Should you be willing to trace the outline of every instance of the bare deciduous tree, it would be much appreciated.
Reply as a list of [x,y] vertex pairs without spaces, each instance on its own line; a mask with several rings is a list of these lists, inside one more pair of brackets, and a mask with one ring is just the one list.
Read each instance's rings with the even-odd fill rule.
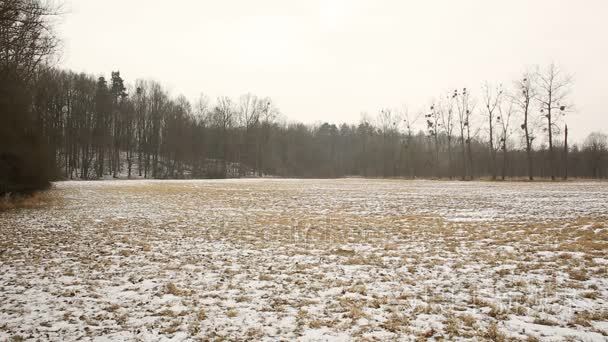
[[[53,27],[53,19],[60,11],[50,3],[31,0],[3,0],[0,5],[0,193],[30,191],[48,186],[51,179],[56,176],[55,172],[58,164],[54,156],[60,144],[58,140],[61,136],[55,135],[48,141],[44,141],[46,129],[54,123],[41,121],[44,117],[33,112],[32,91],[37,81],[43,80],[36,79],[57,50],[58,40]],[[62,122],[73,113],[62,112],[64,102],[54,104],[54,121]],[[65,84],[54,83],[60,87],[54,89],[46,88],[50,92],[56,93],[60,89],[65,89]],[[75,155],[75,150],[70,149],[67,153],[72,160]],[[75,127],[69,126],[68,135],[74,133]],[[54,75],[45,80],[52,84]],[[67,94],[62,91],[63,102]],[[45,75],[50,77],[51,71]],[[39,98],[40,102],[47,102]]]
[[392,161],[396,159],[395,143],[394,143],[397,139],[398,128],[400,124],[401,120],[397,111],[388,108],[384,108],[379,111],[377,118],[377,122],[381,133],[382,139],[383,170],[383,176],[388,177],[394,175],[395,167]]
[[462,153],[462,179],[473,179],[473,170],[471,148],[471,129],[472,121],[471,123],[473,109],[472,102],[470,98],[470,94],[467,90],[467,88],[463,88],[461,92],[455,90],[452,96],[455,99],[458,112],[458,121],[460,133],[460,141]]
[[414,157],[414,149],[413,145],[414,141],[414,136],[413,135],[416,123],[421,116],[421,113],[415,116],[411,116],[407,106],[404,106],[401,115],[403,122],[405,130],[405,135],[403,143],[405,150],[405,158],[407,165],[408,174],[409,178],[415,178],[415,170],[413,161]]
[[447,96],[445,101],[441,101],[442,107],[441,112],[441,122],[443,127],[443,131],[446,137],[448,154],[448,175],[451,180],[453,177],[453,147],[454,129],[456,124],[455,120],[453,104],[454,104],[454,100],[452,96]]
[[440,171],[439,149],[440,149],[439,137],[439,133],[440,119],[442,116],[439,106],[438,107],[435,103],[431,104],[429,113],[425,115],[427,131],[429,138],[433,140],[433,144],[435,152],[434,155],[434,167],[436,174],[437,179],[441,176]]
[[229,97],[222,96],[217,99],[217,103],[213,115],[213,123],[219,130],[221,144],[222,158],[222,171],[225,176],[228,171],[227,168],[227,163],[228,159],[231,159],[229,154],[230,148],[229,143],[231,139],[228,136],[230,128],[233,126],[235,119],[235,111],[234,104]]
[[572,81],[572,77],[566,74],[556,65],[552,63],[543,71],[537,70],[537,82],[539,91],[537,99],[541,108],[540,110],[542,115],[547,121],[547,125],[545,129],[548,135],[550,169],[551,179],[555,180],[556,169],[553,142],[553,135],[558,127],[556,124],[558,119],[557,114],[565,115],[570,88]]
[[35,75],[37,68],[50,58],[57,49],[59,42],[53,29],[53,18],[59,14],[59,9],[46,1],[16,0],[3,0],[0,9],[0,43],[0,72],[4,75],[12,74],[27,83]]
[[601,132],[592,132],[585,140],[583,146],[584,151],[588,154],[588,160],[592,178],[600,178],[605,177],[606,169],[608,162],[608,135]]
[[257,160],[257,157],[252,155],[258,152],[253,148],[253,131],[257,126],[259,122],[261,113],[263,111],[264,107],[260,105],[258,97],[249,93],[240,97],[238,112],[238,124],[245,129],[244,130],[241,140],[239,159],[240,171],[241,175],[243,175],[245,171],[243,167],[245,164],[252,165],[251,160]]
[[527,158],[527,162],[528,176],[529,180],[533,180],[533,170],[532,145],[535,138],[531,125],[532,121],[530,116],[533,106],[533,100],[535,99],[537,92],[534,86],[534,79],[535,75],[527,71],[523,76],[522,79],[515,82],[515,93],[510,96],[514,100],[522,114],[523,122],[520,126],[524,133],[525,146]]
[[495,113],[496,109],[500,107],[501,104],[503,91],[501,85],[494,88],[487,82],[483,86],[483,98],[486,116],[487,116],[489,139],[489,148],[491,156],[490,171],[492,180],[496,180],[496,157],[497,149],[494,142],[495,131],[496,117]]
[[503,156],[501,179],[505,180],[506,176],[506,172],[508,163],[508,142],[512,132],[510,125],[511,120],[514,110],[515,102],[512,100],[505,102],[501,103],[498,107],[498,113],[497,120],[500,124],[501,132],[500,139],[500,143]]

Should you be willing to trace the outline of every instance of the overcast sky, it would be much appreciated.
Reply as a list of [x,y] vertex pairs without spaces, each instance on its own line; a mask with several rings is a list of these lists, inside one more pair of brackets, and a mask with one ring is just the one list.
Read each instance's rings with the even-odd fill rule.
[[193,100],[202,92],[213,98],[224,95],[235,97],[247,92],[272,97],[287,118],[309,123],[321,121],[358,122],[361,112],[374,114],[382,107],[400,107],[406,104],[412,113],[427,108],[432,99],[450,90],[466,87],[475,91],[479,97],[483,81],[511,85],[527,67],[555,62],[575,77],[572,98],[577,110],[568,120],[572,137],[579,141],[592,130],[608,131],[608,112],[604,107],[608,90],[608,0],[567,1],[563,0],[463,0],[453,1],[311,0],[305,1],[273,0],[248,1],[158,0],[67,0],[67,13],[60,27],[65,47],[61,64],[76,71],[108,76],[111,70],[118,70],[129,83],[138,78],[152,78],[167,86],[173,95],[183,94]]

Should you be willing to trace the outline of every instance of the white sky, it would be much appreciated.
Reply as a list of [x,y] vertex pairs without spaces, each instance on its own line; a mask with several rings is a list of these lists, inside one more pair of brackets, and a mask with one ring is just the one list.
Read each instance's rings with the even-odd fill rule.
[[66,15],[60,28],[65,48],[61,65],[75,70],[100,75],[118,69],[127,81],[132,82],[139,77],[156,79],[169,88],[173,95],[183,94],[193,100],[202,92],[213,98],[222,95],[235,97],[248,92],[263,96],[271,96],[288,119],[309,123],[321,121],[342,122],[358,122],[361,112],[375,113],[382,107],[400,107],[406,103],[411,112],[427,108],[431,100],[446,91],[464,87],[472,89],[479,98],[481,85],[485,80],[510,86],[527,66],[555,62],[575,77],[572,98],[578,111],[568,118],[571,137],[579,141],[592,130],[608,131],[608,112],[604,105],[608,90],[608,0],[457,0],[392,1],[372,0],[227,0],[217,1],[189,0],[67,0]]

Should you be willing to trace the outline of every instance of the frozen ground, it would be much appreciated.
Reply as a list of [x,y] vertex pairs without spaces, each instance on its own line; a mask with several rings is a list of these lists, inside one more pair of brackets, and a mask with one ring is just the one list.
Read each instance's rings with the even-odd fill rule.
[[58,182],[43,207],[0,212],[0,342],[8,339],[65,340],[276,340],[297,339],[314,341],[335,340],[560,340],[607,341],[608,333],[608,183],[595,182],[549,183],[442,182],[345,179],[339,180],[120,181]]

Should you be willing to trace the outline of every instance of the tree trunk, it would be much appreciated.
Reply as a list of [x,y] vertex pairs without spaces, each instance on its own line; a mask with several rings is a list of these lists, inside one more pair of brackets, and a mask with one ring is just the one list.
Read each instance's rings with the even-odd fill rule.
[[565,126],[565,131],[564,150],[564,180],[567,180],[568,178],[568,128],[566,124]]
[[[436,131],[435,133],[435,160],[436,174],[437,178],[441,178],[441,175],[439,161],[439,146],[438,135]],[[437,129],[436,127],[435,130]]]
[[470,180],[473,180],[474,176],[473,159],[471,145],[470,126],[470,122],[468,118],[467,121],[468,123],[469,121],[469,125],[467,125],[467,144],[469,167],[469,174]]
[[552,131],[552,123],[551,118],[550,107],[549,106],[548,119],[548,124],[549,144],[549,152],[550,170],[551,180],[555,180],[554,156],[553,150]]
[[494,149],[493,132],[492,116],[490,113],[489,118],[489,144],[491,155],[491,163],[490,167],[491,171],[491,178],[493,181],[496,180],[496,150]]
[[506,139],[504,139],[503,146],[503,158],[502,173],[501,177],[503,181],[505,180],[506,176],[507,156],[507,150],[506,143]]
[[448,137],[448,171],[449,179],[451,180],[453,179],[452,168],[452,152],[451,137]]
[[524,111],[524,126],[526,142],[526,150],[528,169],[528,177],[531,182],[533,179],[533,171],[532,150],[532,146],[529,132],[528,123],[528,118],[529,100],[526,100],[526,103]]
[[462,180],[466,180],[467,172],[467,164],[466,153],[464,136],[464,132],[461,128],[461,139],[462,159],[463,170],[462,171]]

